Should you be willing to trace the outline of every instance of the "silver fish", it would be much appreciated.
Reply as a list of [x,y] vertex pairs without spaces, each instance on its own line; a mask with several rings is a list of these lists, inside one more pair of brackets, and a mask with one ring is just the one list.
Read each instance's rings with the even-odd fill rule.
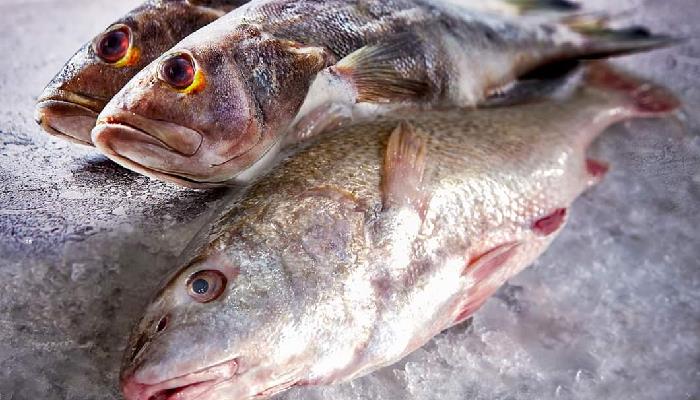
[[587,71],[584,88],[566,100],[473,111],[441,111],[354,125],[318,139],[313,145],[291,157],[254,185],[193,244],[194,253],[162,286],[133,332],[125,354],[121,380],[126,400],[168,399],[237,400],[269,396],[294,386],[329,384],[353,379],[399,360],[443,330],[468,318],[508,279],[528,265],[545,250],[564,225],[570,205],[586,188],[599,181],[608,169],[605,163],[587,159],[585,149],[607,126],[629,118],[665,116],[679,105],[675,99],[662,89],[621,74],[602,64]]
[[421,0],[266,0],[249,3],[193,34],[142,71],[116,95],[101,114],[91,137],[99,150],[119,164],[152,177],[196,188],[247,182],[272,162],[280,149],[349,121],[371,118],[404,109],[419,109],[451,106],[472,107],[519,76],[548,63],[571,59],[603,57],[610,55],[645,50],[668,44],[669,38],[652,36],[643,30],[606,31],[546,22],[534,22],[450,7],[441,2]]

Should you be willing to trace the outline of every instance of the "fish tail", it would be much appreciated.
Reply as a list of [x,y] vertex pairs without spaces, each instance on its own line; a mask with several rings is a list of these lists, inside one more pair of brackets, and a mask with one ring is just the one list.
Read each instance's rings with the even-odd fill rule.
[[538,14],[544,12],[573,12],[579,10],[581,7],[579,3],[566,0],[506,0],[506,3],[517,9],[519,14],[523,15],[532,14]]
[[620,95],[621,100],[628,113],[628,117],[659,117],[668,115],[678,109],[681,104],[677,97],[669,90],[661,86],[639,78],[631,74],[615,69],[608,63],[599,61],[590,64],[585,73],[584,80],[586,87],[602,90],[611,93]]
[[584,59],[597,59],[649,51],[672,46],[682,43],[684,39],[666,35],[654,34],[645,27],[641,26],[632,26],[620,29],[614,29],[607,27],[610,20],[610,15],[602,13],[594,13],[572,16],[561,21],[572,30],[584,36],[586,41],[581,48],[577,58]]

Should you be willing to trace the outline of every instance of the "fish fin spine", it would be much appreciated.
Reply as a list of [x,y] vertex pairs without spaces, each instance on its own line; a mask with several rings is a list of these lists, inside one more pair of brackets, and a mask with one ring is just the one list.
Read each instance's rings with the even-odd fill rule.
[[314,70],[320,71],[328,66],[333,61],[333,57],[325,47],[311,46],[306,46],[293,41],[282,41],[285,46],[287,51],[297,57],[301,63],[308,65]]
[[389,137],[383,164],[382,199],[384,209],[403,207],[410,207],[418,211],[423,216],[427,201],[423,188],[423,182],[426,164],[427,152],[427,146],[426,139],[417,134],[414,127],[409,123],[402,120]]

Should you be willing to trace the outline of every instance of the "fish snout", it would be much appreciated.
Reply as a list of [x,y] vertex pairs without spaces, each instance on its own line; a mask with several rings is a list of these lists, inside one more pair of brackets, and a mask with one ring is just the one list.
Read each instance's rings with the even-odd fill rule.
[[108,109],[100,115],[91,136],[92,141],[99,151],[115,162],[127,168],[153,178],[174,183],[182,186],[196,188],[210,187],[208,183],[200,182],[199,176],[207,176],[211,165],[206,160],[207,152],[201,151],[205,137],[197,131],[175,123],[147,118],[132,112]]
[[35,120],[48,134],[86,145],[91,145],[91,132],[95,125],[98,115],[107,101],[62,90],[47,90],[39,99],[36,106],[34,116]]
[[123,156],[120,149],[126,146],[135,146],[139,143],[147,143],[151,145],[159,146],[183,156],[192,156],[198,151],[203,141],[203,136],[197,131],[178,124],[160,120],[151,119],[132,112],[121,110],[116,111],[110,110],[100,116],[92,133],[95,144],[100,143]]
[[[126,400],[188,400],[198,398],[210,391],[218,384],[235,378],[239,368],[239,359],[233,359],[219,364],[179,375],[163,381],[152,383],[146,383],[140,381],[139,372],[132,370],[122,376],[120,380],[122,392]],[[167,374],[171,374],[175,371],[167,369]]]
[[144,384],[138,383],[133,375],[121,379],[121,386],[122,392],[126,400],[148,400],[147,396],[149,386]]

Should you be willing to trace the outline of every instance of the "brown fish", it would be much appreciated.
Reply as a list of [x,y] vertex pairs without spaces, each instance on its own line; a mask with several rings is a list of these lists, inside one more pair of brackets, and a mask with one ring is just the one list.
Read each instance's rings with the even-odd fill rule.
[[571,203],[588,187],[602,179],[607,164],[586,158],[585,149],[607,126],[630,118],[664,116],[679,105],[664,89],[619,74],[602,64],[586,72],[586,87],[566,100],[473,111],[427,112],[408,117],[355,125],[322,137],[313,145],[288,159],[252,187],[190,247],[194,253],[164,284],[135,328],[126,351],[121,378],[126,400],[238,400],[269,396],[294,386],[329,384],[352,379],[399,360],[443,330],[468,318],[509,278],[523,269],[544,251],[564,226]]
[[38,99],[35,115],[37,121],[47,133],[82,144],[91,145],[90,133],[99,114],[110,99],[138,72],[185,37],[237,7],[247,2],[243,0],[149,0],[111,25],[102,33],[81,48],[52,80]]
[[[95,124],[96,118],[108,101],[139,71],[183,38],[235,8],[248,2],[247,0],[149,0],[114,23],[76,53],[53,79],[39,98],[35,118],[47,133],[82,144],[91,144],[90,133]],[[578,9],[577,4],[562,0],[450,0],[467,8],[510,15],[523,15],[540,16],[554,13],[571,12]]]
[[668,38],[652,36],[643,30],[606,31],[593,29],[580,32],[565,25],[510,18],[451,7],[437,1],[417,0],[266,0],[249,3],[193,34],[148,66],[118,93],[101,114],[92,137],[99,150],[121,165],[152,177],[192,187],[203,187],[249,182],[287,144],[306,139],[340,123],[387,114],[397,110],[452,106],[472,107],[519,76],[549,63],[572,59],[601,57],[653,48],[670,43]]

